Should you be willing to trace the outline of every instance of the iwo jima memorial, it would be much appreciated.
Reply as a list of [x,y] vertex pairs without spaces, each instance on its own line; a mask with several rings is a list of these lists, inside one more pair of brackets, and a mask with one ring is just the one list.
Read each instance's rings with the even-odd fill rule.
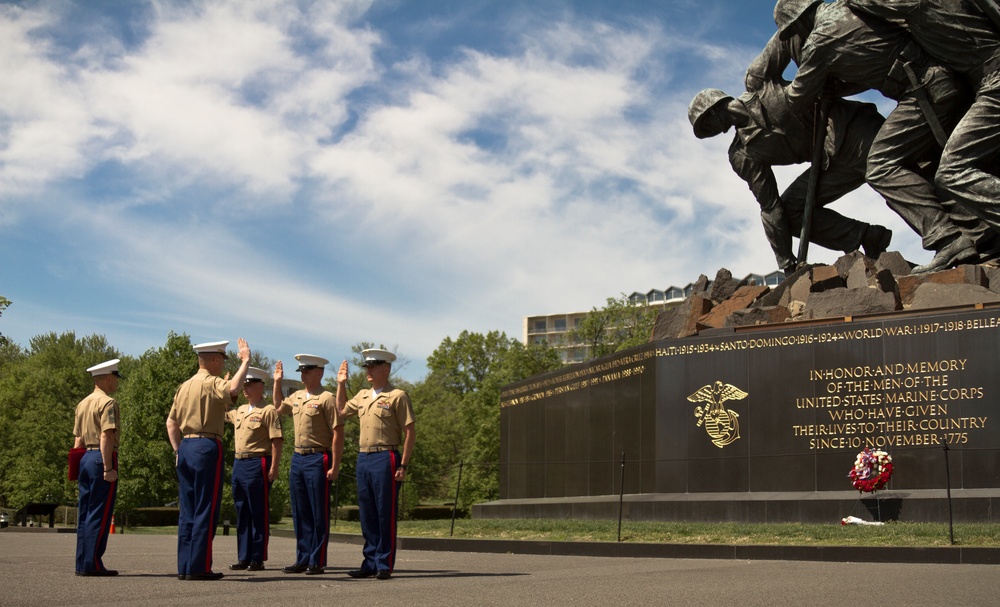
[[[1000,12],[992,0],[879,3],[872,0],[780,0],[774,10],[778,31],[747,71],[747,91],[736,98],[708,88],[693,99],[688,116],[699,139],[736,130],[729,161],[760,203],[765,234],[787,279],[775,288],[739,283],[724,269],[710,283],[705,277],[679,306],[660,313],[649,344],[506,386],[501,397],[500,497],[474,507],[476,516],[614,518],[621,507],[628,519],[766,522],[831,522],[850,514],[913,521],[944,521],[995,522],[994,505],[1000,505],[1000,268],[1000,178],[1000,116]],[[934,259],[918,267],[888,249],[890,231],[842,216],[824,206],[867,181],[916,232]],[[859,493],[847,476],[865,448],[889,454],[893,467],[890,481],[876,493]],[[836,89],[854,92],[873,88],[899,104],[883,122],[870,105],[830,95]],[[778,197],[770,165],[811,162],[811,167]],[[832,266],[805,264],[808,243],[848,252]],[[791,60],[799,66],[793,83],[781,78]],[[800,236],[798,256],[791,255],[792,233]],[[859,143],[836,149],[836,140]]]

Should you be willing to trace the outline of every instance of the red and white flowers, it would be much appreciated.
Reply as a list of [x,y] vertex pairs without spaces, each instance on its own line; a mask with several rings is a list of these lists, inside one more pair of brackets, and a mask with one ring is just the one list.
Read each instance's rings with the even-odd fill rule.
[[866,448],[858,454],[853,468],[848,475],[852,482],[853,486],[861,492],[868,493],[883,489],[892,476],[893,467],[891,456],[881,450],[872,451],[870,448]]

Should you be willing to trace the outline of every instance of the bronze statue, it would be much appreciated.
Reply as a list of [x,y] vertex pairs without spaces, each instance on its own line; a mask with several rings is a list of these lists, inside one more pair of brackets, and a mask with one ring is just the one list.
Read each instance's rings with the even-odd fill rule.
[[935,180],[938,187],[985,221],[993,230],[1000,230],[1000,92],[1000,11],[995,0],[846,0],[847,5],[858,13],[903,23],[914,39],[930,56],[964,78],[975,93],[974,101],[955,127],[944,148]]
[[1000,236],[975,215],[948,198],[939,197],[933,183],[933,170],[947,137],[967,106],[960,79],[927,55],[900,26],[852,10],[844,0],[825,3],[820,0],[779,0],[774,10],[780,38],[802,37],[801,59],[794,79],[785,92],[793,111],[807,111],[832,82],[848,83],[846,89],[838,92],[854,93],[871,88],[898,102],[873,140],[867,161],[866,180],[922,239],[923,248],[937,252],[929,264],[913,268],[916,273],[942,270],[963,262],[974,262],[1000,256]]
[[[767,67],[780,63],[766,55],[752,66],[748,77],[755,89],[735,98],[717,89],[705,89],[694,98],[689,107],[689,118],[697,138],[707,138],[726,132],[733,126],[737,132],[728,152],[733,170],[747,183],[761,207],[761,219],[779,267],[788,274],[795,269],[797,261],[792,252],[792,235],[800,233],[809,172],[803,173],[779,196],[771,166],[796,164],[810,161],[814,122],[811,112],[794,112],[787,105],[782,78]],[[823,247],[847,252],[863,248],[867,256],[876,257],[888,247],[892,232],[881,225],[871,225],[844,216],[824,206],[864,184],[865,161],[869,147],[883,120],[873,105],[838,99],[822,132],[826,133],[822,173],[817,208],[813,220],[812,240]],[[780,40],[770,45],[775,54],[793,52]]]

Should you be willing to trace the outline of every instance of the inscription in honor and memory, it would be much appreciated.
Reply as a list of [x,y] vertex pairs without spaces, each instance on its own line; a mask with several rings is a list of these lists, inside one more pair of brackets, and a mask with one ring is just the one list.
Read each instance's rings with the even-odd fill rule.
[[971,435],[986,429],[988,416],[963,416],[954,414],[953,405],[965,401],[977,401],[986,398],[987,389],[983,386],[962,386],[960,375],[967,370],[969,358],[951,359],[809,370],[810,381],[819,385],[822,396],[795,398],[795,407],[799,409],[823,409],[829,420],[820,423],[791,425],[793,436],[808,438],[809,449],[852,449],[951,444],[955,445],[968,444]]

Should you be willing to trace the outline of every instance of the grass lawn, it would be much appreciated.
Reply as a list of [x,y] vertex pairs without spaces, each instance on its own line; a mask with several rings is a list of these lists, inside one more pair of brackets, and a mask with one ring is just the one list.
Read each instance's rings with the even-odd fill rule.
[[[624,521],[622,528],[622,541],[644,543],[766,545],[894,546],[925,547],[950,546],[947,524],[894,522],[881,526],[844,526],[837,524],[749,524],[727,523],[643,522]],[[617,541],[618,521],[553,520],[547,519],[460,519],[455,522],[454,538],[612,542]],[[1000,547],[1000,524],[955,524],[955,545],[968,546]],[[414,537],[450,537],[451,520],[399,521],[398,535]],[[359,523],[338,520],[331,532],[360,534]],[[176,527],[129,528],[126,533],[149,533],[176,534]],[[290,516],[271,529],[293,529]]]

